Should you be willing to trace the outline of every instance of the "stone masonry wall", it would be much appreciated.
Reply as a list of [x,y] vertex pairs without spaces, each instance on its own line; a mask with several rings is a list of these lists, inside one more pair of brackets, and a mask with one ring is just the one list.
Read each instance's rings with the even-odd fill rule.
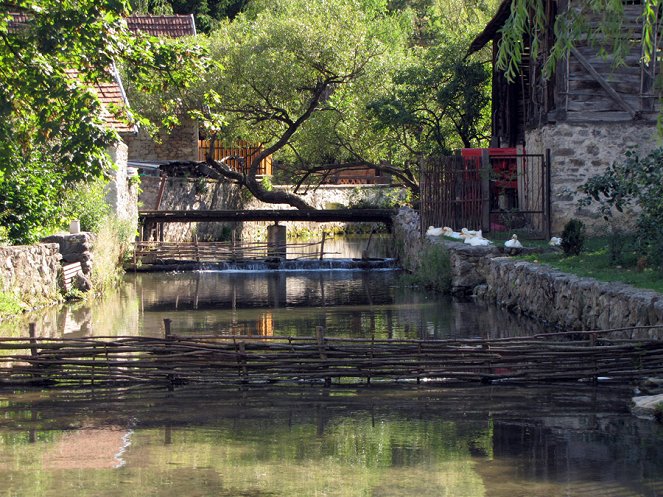
[[486,265],[486,285],[477,289],[477,296],[518,313],[526,314],[566,330],[589,330],[612,329],[640,326],[663,325],[663,295],[653,291],[638,289],[625,284],[613,282],[609,283],[600,282],[590,278],[582,278],[564,273],[542,265],[505,258],[493,258]]
[[[560,123],[541,127],[526,133],[526,153],[543,154],[546,148],[551,149],[551,184],[552,230],[553,234],[560,234],[568,220],[574,217],[582,220],[593,233],[605,228],[605,222],[597,210],[597,203],[586,208],[578,209],[577,201],[584,196],[578,192],[577,188],[591,177],[604,172],[607,167],[616,161],[623,160],[626,150],[636,150],[645,155],[659,143],[656,127],[649,124],[617,123],[603,123],[581,124]],[[621,224],[632,224],[635,218],[632,211],[623,214],[617,222]]]
[[196,124],[192,121],[188,121],[179,126],[175,127],[170,133],[163,133],[159,138],[158,142],[154,140],[143,130],[139,130],[138,135],[133,137],[125,138],[129,148],[128,157],[130,161],[156,162],[163,161],[198,161],[198,129]]
[[58,274],[61,256],[58,250],[58,245],[53,243],[46,243],[37,245],[23,246],[0,247],[0,290],[7,293],[13,293],[20,301],[24,302],[30,307],[36,307],[54,301],[58,299]]
[[87,232],[83,232],[76,234],[62,234],[49,236],[42,239],[42,243],[56,244],[62,259],[62,264],[68,264],[80,262],[83,275],[89,278],[92,272],[92,266],[93,256],[92,252],[94,241],[94,234]]
[[439,237],[424,237],[420,235],[418,214],[408,209],[402,209],[394,221],[395,244],[403,268],[410,271],[417,270],[421,264],[421,254],[427,245],[444,243],[450,253],[452,272],[452,292],[460,294],[473,294],[481,300],[542,321],[566,330],[591,330],[625,328],[639,326],[663,325],[663,295],[656,292],[638,289],[622,283],[605,283],[589,278],[582,278],[564,273],[546,266],[501,256],[504,249],[498,246],[482,247],[473,247],[455,242],[442,241]]

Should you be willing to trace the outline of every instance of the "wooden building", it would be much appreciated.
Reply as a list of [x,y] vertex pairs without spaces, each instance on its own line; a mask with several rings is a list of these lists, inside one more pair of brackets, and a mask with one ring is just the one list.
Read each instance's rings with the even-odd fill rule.
[[[521,70],[517,79],[510,82],[496,66],[497,53],[501,30],[510,14],[512,0],[504,0],[493,18],[471,44],[470,53],[477,52],[492,41],[493,80],[492,99],[492,147],[524,146],[527,153],[542,153],[548,148],[551,152],[551,196],[553,231],[558,232],[571,217],[579,218],[598,230],[603,220],[593,207],[580,209],[576,201],[581,197],[576,189],[590,177],[600,173],[613,162],[622,159],[627,150],[636,149],[645,154],[656,146],[660,91],[655,82],[659,72],[658,48],[650,64],[643,63],[642,53],[642,6],[639,0],[624,1],[624,22],[621,28],[628,50],[621,63],[616,64],[613,56],[600,54],[600,44],[581,38],[556,67],[553,75],[547,79],[543,76],[543,62],[555,42],[554,23],[559,13],[578,6],[578,2],[567,0],[543,0],[547,15],[539,56],[535,60],[531,55],[531,40],[524,38]],[[598,19],[588,19],[589,30],[598,26]],[[659,34],[655,32],[654,46],[660,46]]]

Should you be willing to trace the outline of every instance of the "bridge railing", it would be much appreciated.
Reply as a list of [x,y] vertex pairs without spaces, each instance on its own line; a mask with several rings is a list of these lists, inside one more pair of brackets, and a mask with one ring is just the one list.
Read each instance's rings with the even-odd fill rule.
[[315,259],[322,258],[324,254],[324,241],[301,243],[289,243],[282,245],[269,244],[265,242],[175,242],[142,241],[135,243],[134,258],[134,263],[149,264],[166,261],[222,262],[227,261],[248,261],[263,260],[275,257],[294,259]]

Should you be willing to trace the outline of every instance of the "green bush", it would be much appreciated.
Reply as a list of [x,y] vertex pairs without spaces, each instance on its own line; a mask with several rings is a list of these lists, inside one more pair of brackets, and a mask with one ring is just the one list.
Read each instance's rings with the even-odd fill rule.
[[571,219],[565,226],[561,236],[561,246],[566,256],[579,255],[582,251],[585,241],[585,227],[583,222],[577,219]]
[[77,218],[80,222],[81,231],[98,232],[111,214],[111,208],[106,201],[108,180],[99,178],[91,182],[79,182],[66,190],[61,204],[63,228],[68,228],[69,223]]
[[0,320],[4,318],[11,317],[15,316],[19,314],[23,311],[23,307],[20,301],[17,297],[10,293],[4,292],[0,292]]
[[132,242],[135,236],[135,229],[130,221],[119,220],[116,216],[107,216],[100,224],[95,238],[93,250],[94,261],[91,280],[94,293],[98,294],[117,284],[122,274],[122,264],[129,254]]
[[405,282],[412,285],[420,286],[428,290],[440,293],[450,293],[452,284],[451,271],[451,263],[448,250],[442,245],[428,246],[422,253],[420,265],[416,272],[407,276]]
[[616,162],[603,174],[591,178],[579,189],[588,195],[580,201],[580,205],[588,205],[592,202],[599,202],[601,211],[607,221],[612,218],[614,209],[621,213],[626,206],[636,205],[640,207],[635,238],[639,249],[652,265],[663,267],[663,148],[658,148],[642,158],[634,151],[627,152],[624,162]]

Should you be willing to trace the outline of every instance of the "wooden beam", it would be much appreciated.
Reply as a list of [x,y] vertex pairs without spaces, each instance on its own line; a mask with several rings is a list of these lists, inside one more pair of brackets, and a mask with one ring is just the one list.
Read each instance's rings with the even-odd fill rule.
[[598,72],[580,52],[573,46],[570,51],[573,55],[583,67],[592,77],[608,94],[615,102],[617,102],[622,109],[629,113],[632,119],[636,118],[638,112],[619,94],[615,90]]
[[393,217],[397,214],[397,209],[345,209],[323,210],[303,210],[290,209],[286,210],[211,210],[207,211],[197,210],[145,210],[139,212],[139,219],[141,224],[148,222],[166,223],[179,222],[210,222],[283,221],[336,222],[381,222],[391,226]]

